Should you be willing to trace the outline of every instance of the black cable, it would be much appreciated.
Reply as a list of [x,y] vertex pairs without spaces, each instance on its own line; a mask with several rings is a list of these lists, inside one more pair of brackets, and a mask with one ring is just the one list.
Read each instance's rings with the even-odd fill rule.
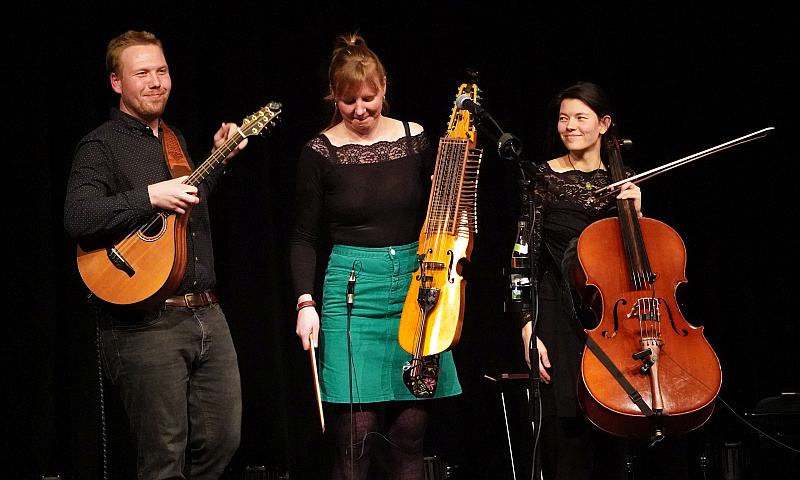
[[108,480],[108,464],[107,437],[104,390],[103,379],[103,371],[101,347],[100,325],[100,319],[99,306],[95,304],[94,306],[96,325],[96,345],[98,365],[99,391],[101,422],[101,436],[103,479]]
[[346,294],[347,312],[347,334],[348,356],[348,364],[350,407],[350,460],[351,478],[354,478],[354,448],[355,444],[354,440],[355,434],[354,411],[353,376],[354,365],[352,353],[351,322],[351,316],[354,303],[354,290],[356,278],[355,275],[355,266],[358,260],[354,260],[347,284]]

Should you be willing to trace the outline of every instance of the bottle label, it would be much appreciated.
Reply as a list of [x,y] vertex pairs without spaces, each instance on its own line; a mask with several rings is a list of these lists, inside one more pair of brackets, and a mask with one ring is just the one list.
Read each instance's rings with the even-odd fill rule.
[[511,301],[522,301],[522,291],[520,287],[520,283],[522,276],[518,274],[510,274],[511,286]]

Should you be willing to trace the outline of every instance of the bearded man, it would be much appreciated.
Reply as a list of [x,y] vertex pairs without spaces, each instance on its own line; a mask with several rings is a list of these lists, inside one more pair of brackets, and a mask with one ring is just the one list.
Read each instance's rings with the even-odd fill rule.
[[[241,421],[241,389],[237,358],[228,325],[213,290],[216,280],[206,199],[220,181],[226,166],[217,167],[199,186],[182,183],[187,176],[172,178],[164,149],[165,136],[177,139],[192,170],[194,166],[179,130],[165,126],[161,118],[173,85],[161,42],[149,32],[128,31],[110,41],[105,59],[112,89],[119,95],[119,106],[111,109],[110,119],[79,141],[68,182],[64,214],[65,229],[78,243],[103,241],[134,230],[158,211],[172,211],[182,215],[191,209],[186,231],[187,265],[179,287],[165,303],[144,309],[134,309],[93,298],[97,306],[102,359],[107,376],[120,391],[137,449],[138,479],[218,479],[239,446]],[[219,147],[239,128],[234,123],[224,123],[214,137],[214,149]],[[246,145],[246,139],[227,157],[226,161]]]

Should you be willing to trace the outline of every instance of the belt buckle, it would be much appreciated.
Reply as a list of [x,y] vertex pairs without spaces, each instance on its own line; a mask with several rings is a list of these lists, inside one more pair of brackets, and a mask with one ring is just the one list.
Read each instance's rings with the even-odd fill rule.
[[192,308],[194,307],[191,303],[190,297],[192,297],[195,295],[192,293],[187,293],[185,294],[184,295],[184,302],[187,308]]
[[211,305],[213,303],[211,298],[211,294],[208,290],[204,292],[196,293],[188,293],[184,294],[184,301],[187,307],[192,308]]

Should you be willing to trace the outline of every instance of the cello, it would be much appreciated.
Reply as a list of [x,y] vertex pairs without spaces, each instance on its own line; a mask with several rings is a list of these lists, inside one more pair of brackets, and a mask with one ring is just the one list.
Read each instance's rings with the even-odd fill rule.
[[[586,330],[586,340],[578,385],[578,401],[587,418],[600,429],[620,437],[649,439],[654,443],[668,436],[684,434],[702,426],[713,412],[716,397],[721,387],[721,368],[717,356],[703,335],[703,328],[690,325],[681,313],[676,300],[676,289],[685,281],[686,251],[682,239],[671,227],[655,219],[639,218],[631,199],[617,199],[618,216],[591,223],[578,238],[577,250],[580,267],[571,272],[573,284],[577,286],[584,305],[589,306],[600,323],[592,330]],[[626,177],[617,138],[609,130],[603,138],[613,182],[623,182]]]
[[[465,282],[461,275],[463,264],[471,254],[476,224],[477,183],[482,151],[476,148],[476,129],[470,112],[455,105],[453,109],[445,136],[440,139],[426,218],[420,233],[417,257],[419,268],[412,279],[402,311],[398,334],[399,345],[407,352],[412,354],[412,359],[403,365],[403,379],[410,392],[419,398],[428,398],[434,396],[438,372],[438,354],[455,346],[460,338],[463,319]],[[467,96],[475,103],[478,98],[478,87],[470,82],[460,85],[458,94]]]

